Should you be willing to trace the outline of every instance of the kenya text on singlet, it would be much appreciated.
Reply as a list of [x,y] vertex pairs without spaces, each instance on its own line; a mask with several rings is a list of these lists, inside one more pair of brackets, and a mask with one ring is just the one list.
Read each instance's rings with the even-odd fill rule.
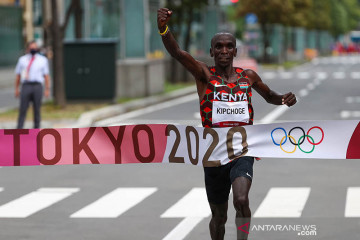
[[244,70],[240,68],[235,68],[237,79],[234,83],[226,83],[215,71],[215,67],[210,67],[211,76],[208,83],[205,95],[200,104],[200,110],[203,127],[207,127],[211,128],[216,127],[230,127],[246,125],[252,125],[254,112],[251,102],[252,93],[251,90],[251,85],[247,76]]

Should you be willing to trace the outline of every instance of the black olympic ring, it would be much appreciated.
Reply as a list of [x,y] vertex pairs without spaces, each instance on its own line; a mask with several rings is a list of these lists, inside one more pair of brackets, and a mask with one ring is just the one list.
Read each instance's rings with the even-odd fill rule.
[[291,132],[295,129],[300,129],[303,133],[302,141],[298,143],[294,143],[291,138],[289,138],[290,142],[294,145],[300,146],[299,145],[303,144],[304,140],[305,142],[305,137],[306,135],[304,129],[300,127],[295,127],[290,130],[288,135],[291,136]]

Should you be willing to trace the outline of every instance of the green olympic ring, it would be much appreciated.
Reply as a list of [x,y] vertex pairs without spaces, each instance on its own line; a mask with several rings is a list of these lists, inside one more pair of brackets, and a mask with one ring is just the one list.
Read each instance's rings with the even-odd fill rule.
[[308,151],[308,152],[303,150],[302,148],[301,150],[300,144],[297,145],[300,150],[305,153],[309,153],[308,154],[313,152],[315,148],[315,144],[314,144],[315,142],[313,138],[311,136],[307,135],[304,135],[300,137],[298,141],[298,142],[302,141],[300,140],[306,137],[311,139],[312,141],[312,146],[313,146],[312,150]]

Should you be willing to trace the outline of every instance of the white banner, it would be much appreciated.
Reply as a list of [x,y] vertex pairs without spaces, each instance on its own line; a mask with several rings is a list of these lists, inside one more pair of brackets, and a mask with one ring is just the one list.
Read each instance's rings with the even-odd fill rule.
[[227,163],[242,156],[278,158],[360,159],[360,126],[359,121],[324,121],[292,122],[225,128],[206,128],[189,126],[160,124],[138,125],[126,125],[122,126],[63,129],[18,129],[0,130],[0,166],[50,165],[73,164],[116,164],[139,163],[182,163],[200,166],[219,166]]

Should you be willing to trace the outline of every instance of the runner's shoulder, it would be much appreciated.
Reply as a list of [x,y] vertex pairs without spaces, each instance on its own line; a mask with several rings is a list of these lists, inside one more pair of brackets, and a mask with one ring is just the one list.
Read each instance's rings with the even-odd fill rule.
[[251,82],[256,83],[254,82],[262,81],[260,77],[254,70],[250,69],[244,69],[244,71]]

